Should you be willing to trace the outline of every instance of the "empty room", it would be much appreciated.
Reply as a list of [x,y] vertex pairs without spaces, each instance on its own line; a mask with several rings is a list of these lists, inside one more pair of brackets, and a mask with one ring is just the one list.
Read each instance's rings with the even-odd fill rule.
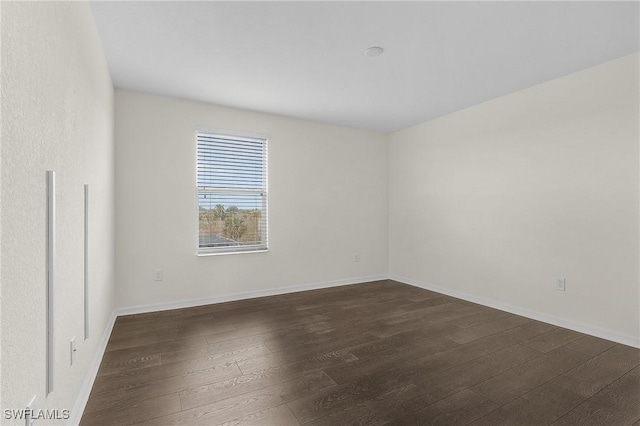
[[35,1],[1,1],[0,6],[0,407],[1,425],[208,425],[516,425],[581,425],[640,426],[640,1],[449,2]]

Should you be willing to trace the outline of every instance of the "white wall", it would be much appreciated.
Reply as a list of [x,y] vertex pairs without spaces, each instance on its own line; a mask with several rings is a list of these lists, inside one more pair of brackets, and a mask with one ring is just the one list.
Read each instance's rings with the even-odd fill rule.
[[[116,90],[116,262],[117,304],[122,307],[214,297],[339,280],[358,280],[387,273],[387,149],[384,135],[329,125],[169,98]],[[269,136],[269,252],[196,257],[197,211],[195,184],[195,130],[200,127],[253,134],[263,134]],[[164,270],[164,282],[153,282],[153,272],[156,268]],[[360,262],[353,263],[354,252],[360,253]]]
[[[639,142],[638,53],[391,134],[389,150],[389,211],[390,273],[420,284],[440,286],[448,290],[512,306],[605,332],[626,341],[640,343],[639,226]],[[554,276],[567,277],[566,293],[554,290]]]
[[[71,410],[93,360],[114,305],[113,300],[113,88],[88,4],[68,2],[3,2],[1,26],[2,47],[1,192],[1,302],[2,346],[1,351],[2,423],[13,424],[4,418],[4,409],[22,409],[36,395],[36,409]],[[55,309],[55,380],[53,393],[46,395],[46,235],[46,172],[49,168],[57,172],[57,233]],[[90,227],[90,340],[83,341],[83,186],[86,182],[91,186]],[[69,366],[69,339],[75,335],[78,349],[76,365]]]
[[[636,341],[640,338],[639,241],[638,54],[626,57],[387,136],[364,131],[126,91],[116,91],[116,158],[113,154],[113,89],[91,15],[86,3],[2,3],[2,103],[0,159],[1,298],[0,408],[21,408],[36,394],[36,408],[72,409],[113,308],[264,291],[306,284],[367,280],[388,274],[552,316]],[[269,135],[270,250],[266,253],[196,257],[195,128]],[[56,302],[55,392],[45,396],[46,288],[46,169],[56,169],[58,182]],[[90,340],[82,340],[83,223],[82,184],[91,184],[90,265]],[[75,335],[79,351],[75,367],[68,366],[68,340]],[[554,276],[567,277],[567,292],[556,292],[553,287]],[[117,297],[114,301],[114,233],[117,252]],[[153,269],[164,269],[164,283],[153,282]],[[114,166],[116,222],[114,229]]]

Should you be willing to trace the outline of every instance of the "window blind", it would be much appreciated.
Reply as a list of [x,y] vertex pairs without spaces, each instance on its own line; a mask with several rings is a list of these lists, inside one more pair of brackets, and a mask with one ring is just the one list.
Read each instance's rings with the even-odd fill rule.
[[198,253],[233,252],[267,250],[267,139],[232,136],[197,132],[197,183],[199,226]]

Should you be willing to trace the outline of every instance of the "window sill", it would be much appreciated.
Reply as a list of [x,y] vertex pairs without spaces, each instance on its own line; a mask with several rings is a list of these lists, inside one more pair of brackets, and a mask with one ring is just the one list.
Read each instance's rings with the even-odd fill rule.
[[264,248],[266,249],[250,250],[240,251],[218,252],[213,252],[209,253],[205,252],[198,252],[195,254],[199,257],[217,256],[228,255],[248,254],[257,253],[264,253],[269,251],[268,248]]

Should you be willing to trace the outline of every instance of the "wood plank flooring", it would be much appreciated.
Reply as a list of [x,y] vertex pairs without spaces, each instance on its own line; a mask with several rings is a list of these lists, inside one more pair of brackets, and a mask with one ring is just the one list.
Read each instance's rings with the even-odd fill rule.
[[380,281],[368,283],[118,318],[82,418],[81,425],[327,425],[364,424],[417,425],[640,425],[640,350],[392,281]]

